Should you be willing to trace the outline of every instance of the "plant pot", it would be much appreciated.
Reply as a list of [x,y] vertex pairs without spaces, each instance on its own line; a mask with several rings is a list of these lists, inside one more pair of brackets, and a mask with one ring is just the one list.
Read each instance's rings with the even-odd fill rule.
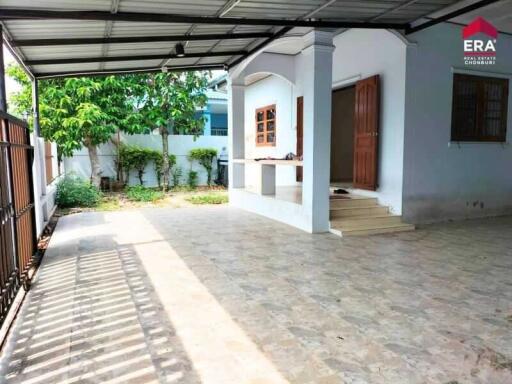
[[119,192],[123,190],[125,186],[123,182],[117,181],[113,181],[111,184],[112,191],[115,192]]

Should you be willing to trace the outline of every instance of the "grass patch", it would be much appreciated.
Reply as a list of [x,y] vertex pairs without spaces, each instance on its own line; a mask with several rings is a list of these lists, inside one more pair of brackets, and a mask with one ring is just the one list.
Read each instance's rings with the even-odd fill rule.
[[164,198],[164,193],[160,191],[153,189],[148,188],[138,185],[140,186],[134,186],[127,189],[126,194],[127,199],[131,201],[144,202],[155,202]]
[[202,194],[190,196],[186,198],[187,201],[193,204],[203,205],[206,204],[224,204],[228,202],[228,196],[224,194],[217,194],[211,193],[209,194]]
[[121,209],[121,205],[118,196],[105,196],[100,202],[98,206],[97,205],[97,210],[102,211],[115,211]]

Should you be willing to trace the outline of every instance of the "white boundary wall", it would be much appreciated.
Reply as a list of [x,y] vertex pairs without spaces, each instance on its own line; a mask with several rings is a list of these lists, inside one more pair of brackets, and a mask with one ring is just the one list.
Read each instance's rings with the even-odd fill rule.
[[[188,154],[191,149],[198,148],[215,148],[220,155],[223,147],[227,147],[228,141],[226,136],[200,136],[194,139],[194,136],[186,135],[169,135],[169,152],[176,156],[176,165],[182,167],[182,184],[186,183],[188,173],[191,168],[198,173],[198,179],[199,185],[205,185],[207,178],[204,168],[195,161],[192,165],[188,158]],[[68,157],[63,159],[65,174],[73,173],[84,179],[89,179],[91,174],[90,162],[86,147],[80,150],[75,152],[72,157]],[[116,175],[115,160],[116,159],[115,148],[112,144],[108,143],[100,146],[98,151],[99,155],[101,168],[103,172],[101,176],[107,176],[115,179]],[[122,142],[129,145],[136,145],[141,147],[154,149],[160,151],[162,150],[162,145],[161,136],[157,134],[151,134],[147,135],[122,135]],[[154,166],[151,162],[147,167],[143,178],[145,186],[157,186],[157,182],[156,175],[154,171]],[[135,171],[131,171],[129,181],[130,186],[139,184],[139,180]],[[214,169],[213,178],[216,178],[216,162],[214,162]]]

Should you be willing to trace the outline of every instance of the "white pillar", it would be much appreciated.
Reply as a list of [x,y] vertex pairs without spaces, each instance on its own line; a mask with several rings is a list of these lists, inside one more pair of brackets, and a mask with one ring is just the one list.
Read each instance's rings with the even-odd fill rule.
[[245,164],[241,163],[234,163],[233,159],[245,159],[245,102],[244,100],[245,86],[229,78],[228,83],[228,144],[229,162],[228,171],[229,189],[236,188],[245,188]]
[[332,42],[332,33],[314,30],[303,37],[304,47],[302,53],[303,67],[301,72],[303,84],[304,110],[304,129],[303,152],[304,158],[303,169],[303,208],[306,214],[311,216],[311,231],[315,233],[329,231],[329,199],[331,120],[332,76],[332,55],[334,48]]

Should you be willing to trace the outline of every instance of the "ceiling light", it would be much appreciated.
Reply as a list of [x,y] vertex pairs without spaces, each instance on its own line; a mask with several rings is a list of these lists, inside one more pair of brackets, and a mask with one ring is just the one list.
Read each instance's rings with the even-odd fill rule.
[[185,55],[185,50],[183,44],[179,43],[175,45],[175,52],[177,57],[184,57]]

